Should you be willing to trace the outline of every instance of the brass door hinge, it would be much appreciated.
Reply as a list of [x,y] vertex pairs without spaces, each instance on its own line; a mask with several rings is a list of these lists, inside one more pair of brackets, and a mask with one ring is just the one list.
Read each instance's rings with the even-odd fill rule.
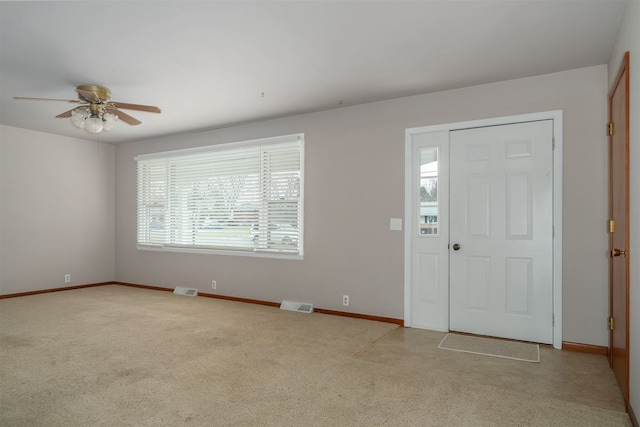
[[613,317],[609,317],[608,321],[609,325],[609,330],[613,331],[614,329],[614,319]]
[[608,232],[610,233],[614,233],[616,228],[616,223],[614,219],[610,219],[609,221],[608,219]]
[[612,136],[614,133],[614,126],[613,122],[609,122],[608,124],[607,133],[608,136]]

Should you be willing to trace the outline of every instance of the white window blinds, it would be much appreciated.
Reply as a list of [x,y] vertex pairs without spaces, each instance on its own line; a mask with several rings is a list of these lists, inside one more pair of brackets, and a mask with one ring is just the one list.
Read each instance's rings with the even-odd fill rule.
[[242,252],[265,252],[302,255],[303,161],[304,136],[300,134],[281,137],[194,149],[137,156],[137,219],[138,223],[137,242],[139,247],[162,249],[220,250]]

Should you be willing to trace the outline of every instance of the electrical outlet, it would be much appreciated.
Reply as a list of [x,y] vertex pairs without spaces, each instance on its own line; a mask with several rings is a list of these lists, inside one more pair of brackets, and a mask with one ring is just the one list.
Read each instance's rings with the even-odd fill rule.
[[217,289],[217,284],[216,280],[212,280],[212,285],[211,283],[212,289]]
[[70,283],[71,281],[71,275],[69,274],[65,274],[64,279],[65,283]]
[[349,306],[350,301],[349,300],[349,295],[343,295],[342,299],[343,303],[343,306]]

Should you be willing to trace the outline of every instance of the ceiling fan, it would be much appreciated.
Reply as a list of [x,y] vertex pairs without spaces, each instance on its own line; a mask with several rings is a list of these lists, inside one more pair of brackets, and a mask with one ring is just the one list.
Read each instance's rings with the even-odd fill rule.
[[118,119],[130,125],[138,125],[142,122],[119,109],[126,109],[157,113],[161,112],[160,108],[155,106],[119,102],[111,101],[111,91],[105,87],[94,85],[83,85],[75,87],[79,100],[74,100],[44,98],[14,97],[14,99],[23,100],[32,100],[59,101],[80,104],[72,109],[55,116],[58,118],[66,118],[70,117],[73,124],[79,128],[83,128],[89,132],[96,134],[104,130],[110,130]]

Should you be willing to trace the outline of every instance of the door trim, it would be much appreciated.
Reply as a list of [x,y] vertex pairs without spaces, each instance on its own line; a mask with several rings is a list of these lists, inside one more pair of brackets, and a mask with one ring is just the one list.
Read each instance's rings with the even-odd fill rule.
[[[555,236],[553,240],[553,346],[557,349],[562,349],[562,183],[562,163],[563,143],[562,138],[563,118],[562,109],[543,112],[452,123],[411,128],[405,129],[405,199],[404,262],[404,327],[411,327],[411,271],[412,267],[411,238],[411,225],[415,221],[412,203],[412,136],[417,134],[435,132],[460,130],[471,128],[502,125],[553,119],[553,134],[555,145],[553,156],[553,220]],[[446,312],[449,308],[447,303]]]

